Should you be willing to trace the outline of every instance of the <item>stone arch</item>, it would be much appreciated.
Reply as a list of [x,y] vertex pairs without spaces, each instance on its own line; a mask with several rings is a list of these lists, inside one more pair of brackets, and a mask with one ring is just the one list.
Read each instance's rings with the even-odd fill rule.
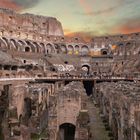
[[29,46],[26,46],[25,48],[25,52],[30,52],[31,50]]
[[6,37],[2,37],[2,38],[6,44],[9,50],[10,49],[9,45],[10,47],[9,42],[9,41]]
[[77,45],[75,47],[75,52],[76,50],[79,51],[80,47],[81,46]]
[[67,53],[67,50],[66,45],[61,45],[61,52],[65,54]]
[[68,54],[73,54],[74,52],[74,47],[72,45],[68,45],[67,50],[68,50]]
[[126,42],[125,47],[125,55],[131,55],[131,51],[134,46],[134,42]]
[[87,55],[89,52],[89,47],[87,45],[83,45],[81,48],[81,53],[85,55]]
[[138,47],[134,49],[133,52],[134,56],[136,54],[139,54],[140,56],[140,47]]
[[41,53],[45,53],[45,44],[44,43],[40,43],[39,45],[40,47],[40,51]]
[[4,50],[5,48],[10,50],[8,39],[4,37],[2,37],[1,39],[0,37],[2,47],[4,47]]
[[106,49],[101,49],[101,55],[108,55],[108,50]]
[[74,140],[75,139],[75,135],[76,127],[74,124],[68,123],[64,123],[60,125],[59,128],[59,137],[60,139],[69,140]]
[[34,47],[35,49],[36,47],[36,52],[39,53],[40,53],[40,46],[36,43],[38,42],[32,42],[32,44]]
[[60,51],[60,45],[58,44],[54,44],[54,45],[56,52],[56,53],[60,53],[61,49]]
[[76,45],[74,49],[75,50],[75,54],[79,54],[80,49],[79,45]]
[[10,39],[10,43],[11,49],[18,50],[17,43],[16,45],[16,40],[12,39]]
[[36,52],[36,48],[35,47],[30,41],[26,41],[27,46],[32,50],[29,52]]
[[85,64],[83,65],[82,66],[82,70],[86,72],[88,75],[90,71],[90,65],[86,64]]
[[24,46],[27,44],[21,40],[18,40],[17,43],[19,52],[20,51],[24,51]]
[[0,48],[3,49],[9,49],[7,45],[1,37],[0,39]]
[[46,54],[48,54],[55,53],[55,49],[53,45],[49,43],[47,44],[46,45]]
[[119,46],[118,51],[118,55],[121,56],[125,54],[125,44],[123,43],[118,43],[118,48]]

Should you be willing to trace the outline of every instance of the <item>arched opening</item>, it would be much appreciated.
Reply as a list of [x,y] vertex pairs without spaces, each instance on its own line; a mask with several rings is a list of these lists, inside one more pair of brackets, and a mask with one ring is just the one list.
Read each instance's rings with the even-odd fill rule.
[[75,129],[76,129],[75,125],[74,125],[70,123],[65,123],[59,126],[59,134],[60,140],[74,140],[75,138]]
[[19,50],[17,48],[16,41],[14,39],[10,39],[10,44],[12,48],[10,49],[14,49]]
[[82,68],[83,73],[85,74],[89,74],[90,70],[90,66],[88,65],[83,65]]
[[107,53],[108,55],[107,50],[103,50],[101,54],[103,55],[107,55]]
[[60,47],[59,44],[54,44],[54,48],[55,48],[57,54],[59,54],[61,50],[60,51]]
[[66,54],[67,52],[66,46],[64,45],[62,45],[61,48],[62,53]]
[[40,43],[40,45],[39,45],[41,48],[41,53],[45,53],[45,47],[44,43]]
[[93,94],[93,89],[94,85],[93,81],[83,81],[83,84],[87,94],[89,96]]
[[68,61],[64,61],[65,64],[68,64]]
[[88,46],[84,45],[83,47],[82,45],[81,51],[83,55],[87,55],[89,53],[89,49]]
[[12,65],[11,70],[13,70],[17,71],[18,67],[17,66],[13,66]]
[[40,46],[36,43],[38,42],[32,42],[32,43],[34,47],[35,48],[36,48],[37,53],[40,53]]
[[11,66],[9,65],[4,65],[4,70],[10,70],[11,68]]
[[51,44],[47,44],[46,47],[46,54],[48,54],[55,53],[55,49],[54,48]]
[[31,52],[36,52],[36,48],[35,47],[32,43],[31,41],[26,41],[27,47],[28,45],[31,49]]
[[30,48],[29,47],[25,47],[25,52],[30,52]]
[[72,45],[68,45],[68,54],[73,54],[74,50],[74,49]]
[[9,49],[9,47],[5,41],[5,40],[2,39],[4,38],[0,38],[0,48],[4,50],[7,49]]
[[9,42],[7,38],[3,37],[2,36],[2,41],[3,39],[7,47],[9,44]]

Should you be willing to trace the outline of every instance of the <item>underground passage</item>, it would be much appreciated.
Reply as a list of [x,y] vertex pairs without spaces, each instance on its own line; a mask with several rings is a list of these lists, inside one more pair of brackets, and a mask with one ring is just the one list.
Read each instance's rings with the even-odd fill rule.
[[60,134],[59,132],[60,136],[60,140],[74,140],[75,136],[75,126],[73,124],[67,123],[63,123],[65,124],[60,125],[59,130]]

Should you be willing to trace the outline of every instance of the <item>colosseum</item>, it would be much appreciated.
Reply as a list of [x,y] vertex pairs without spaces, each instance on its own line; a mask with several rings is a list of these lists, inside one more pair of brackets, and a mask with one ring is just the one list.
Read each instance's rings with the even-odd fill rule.
[[124,34],[109,36],[94,37],[88,42],[81,38],[77,37],[68,37],[64,36],[62,25],[56,18],[41,16],[30,14],[20,14],[8,9],[1,9],[0,10],[0,140],[140,140],[140,33]]

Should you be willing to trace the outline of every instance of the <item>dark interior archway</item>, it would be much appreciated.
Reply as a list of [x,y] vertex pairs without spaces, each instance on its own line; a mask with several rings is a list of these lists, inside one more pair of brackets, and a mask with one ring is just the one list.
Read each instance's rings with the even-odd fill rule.
[[25,52],[30,52],[30,48],[29,47],[25,47]]
[[93,81],[83,81],[84,87],[88,96],[92,95],[93,93],[93,88],[94,84]]
[[102,55],[107,55],[108,54],[106,50],[104,50],[103,52],[102,50]]
[[60,134],[59,132],[60,136],[60,140],[74,140],[75,138],[75,130],[76,128],[74,127],[76,126],[70,123],[65,123],[59,126],[59,130]]

